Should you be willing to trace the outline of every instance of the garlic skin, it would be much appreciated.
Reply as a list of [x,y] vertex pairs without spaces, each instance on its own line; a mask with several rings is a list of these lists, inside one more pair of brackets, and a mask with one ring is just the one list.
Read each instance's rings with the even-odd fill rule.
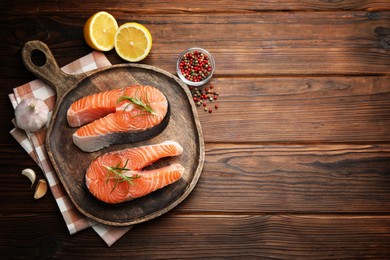
[[27,177],[28,177],[31,182],[31,188],[35,182],[36,178],[36,174],[35,173],[32,169],[28,168],[27,168],[22,171],[22,175],[26,176]]
[[16,124],[20,128],[26,131],[33,132],[37,131],[47,124],[49,112],[49,109],[45,103],[39,99],[32,98],[28,99],[24,99],[19,103],[15,109]]

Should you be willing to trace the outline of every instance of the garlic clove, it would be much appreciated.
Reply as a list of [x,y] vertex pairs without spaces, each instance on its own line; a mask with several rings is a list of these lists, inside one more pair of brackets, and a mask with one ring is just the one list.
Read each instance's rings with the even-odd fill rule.
[[35,182],[36,178],[36,174],[35,173],[32,169],[28,168],[26,170],[25,168],[22,172],[22,175],[26,176],[27,177],[28,177],[31,182],[31,188]]
[[38,184],[37,184],[34,196],[34,199],[39,199],[41,198],[46,194],[47,190],[47,184],[45,180],[43,179],[39,179]]
[[47,124],[49,112],[49,109],[46,104],[42,100],[33,98],[24,99],[19,103],[15,109],[15,113],[16,123],[18,127],[26,131],[34,132],[39,130]]

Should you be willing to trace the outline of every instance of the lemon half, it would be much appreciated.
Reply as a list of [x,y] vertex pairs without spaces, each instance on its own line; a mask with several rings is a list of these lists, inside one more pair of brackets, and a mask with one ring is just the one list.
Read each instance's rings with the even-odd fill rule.
[[138,23],[133,22],[129,22],[124,24],[119,27],[116,33],[114,41],[115,49],[118,55],[125,60],[131,62],[137,62],[143,60],[149,53],[152,47],[152,37],[148,29],[144,26]]
[[88,45],[94,49],[101,51],[111,51],[114,47],[114,41],[115,35],[118,29],[118,25],[116,19],[110,14],[104,11],[96,13],[89,18],[85,24],[83,32],[84,33],[84,37]]

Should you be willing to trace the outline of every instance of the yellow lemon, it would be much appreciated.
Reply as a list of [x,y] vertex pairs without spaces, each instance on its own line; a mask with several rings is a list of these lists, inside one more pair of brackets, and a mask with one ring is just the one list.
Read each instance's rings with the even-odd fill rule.
[[114,40],[116,32],[117,32],[118,26],[116,19],[110,14],[106,12],[102,11],[97,13],[96,13],[89,18],[85,24],[83,32],[84,33],[84,37],[88,45],[93,48],[100,51],[111,51],[114,47]]
[[149,53],[152,47],[152,37],[148,29],[142,25],[138,23],[133,22],[129,22],[124,24],[120,26],[116,33],[114,43],[117,54],[122,58],[127,61],[132,62],[137,62],[143,60]]

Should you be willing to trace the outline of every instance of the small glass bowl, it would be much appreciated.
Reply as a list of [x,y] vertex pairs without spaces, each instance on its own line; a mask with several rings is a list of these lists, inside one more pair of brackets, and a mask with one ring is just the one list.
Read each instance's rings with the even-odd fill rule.
[[[177,60],[176,68],[177,74],[182,81],[186,84],[192,86],[201,86],[208,82],[212,77],[215,70],[215,61],[211,54],[206,50],[202,48],[197,47],[193,47],[186,50],[182,52],[179,56]],[[196,51],[202,53],[206,56],[207,56],[209,60],[211,65],[211,69],[210,74],[208,74],[206,78],[205,78],[200,81],[192,81],[186,78],[182,73],[180,69],[180,64],[183,58],[186,54],[195,52]]]

